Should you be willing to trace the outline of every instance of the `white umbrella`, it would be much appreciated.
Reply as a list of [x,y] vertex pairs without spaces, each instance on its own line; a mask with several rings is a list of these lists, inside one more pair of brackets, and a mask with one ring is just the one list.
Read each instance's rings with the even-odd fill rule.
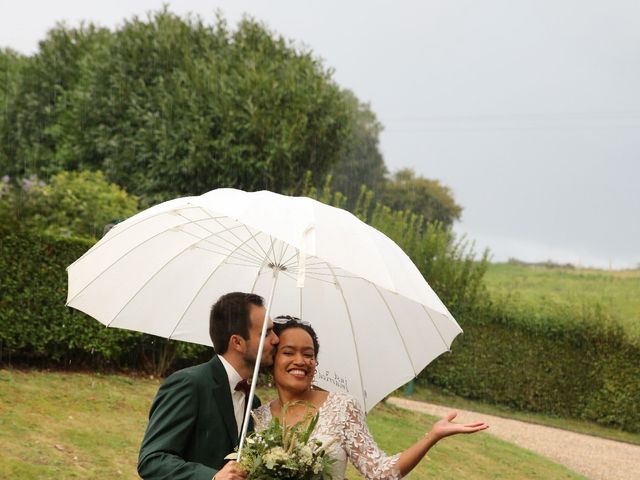
[[209,345],[208,316],[212,303],[223,294],[233,291],[255,292],[267,297],[267,315],[292,314],[311,322],[322,345],[315,382],[320,388],[351,393],[368,410],[392,391],[415,377],[430,362],[449,348],[453,340],[462,330],[409,258],[392,240],[347,212],[304,197],[289,197],[265,191],[250,193],[232,189],[218,189],[199,196],[180,198],[154,206],[117,225],[79,259],[68,267],[69,286],[67,304],[92,316],[107,326],[135,330],[168,338]]

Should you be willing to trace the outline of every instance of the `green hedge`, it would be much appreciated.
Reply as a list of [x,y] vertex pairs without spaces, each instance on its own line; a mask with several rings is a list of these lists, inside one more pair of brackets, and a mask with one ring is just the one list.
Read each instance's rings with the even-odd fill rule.
[[14,361],[46,366],[55,365],[71,367],[126,368],[142,369],[155,373],[163,373],[174,360],[193,359],[208,353],[206,348],[179,342],[171,342],[151,336],[124,330],[107,328],[95,320],[80,312],[65,306],[67,283],[66,267],[79,257],[91,246],[92,242],[76,238],[61,238],[38,235],[28,231],[10,233],[0,230],[0,362]]
[[640,432],[640,347],[626,335],[621,327],[611,323],[596,309],[580,309],[572,311],[561,306],[555,310],[548,308],[545,314],[533,314],[494,305],[470,321],[461,321],[465,332],[453,344],[451,353],[440,357],[423,372],[420,378],[464,397],[506,405],[519,409],[584,419],[634,432]]

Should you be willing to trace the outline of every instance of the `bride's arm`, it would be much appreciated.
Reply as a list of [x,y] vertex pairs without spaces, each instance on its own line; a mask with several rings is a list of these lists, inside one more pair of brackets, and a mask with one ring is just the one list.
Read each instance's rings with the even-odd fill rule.
[[341,430],[342,440],[342,445],[354,466],[367,480],[396,480],[402,478],[397,463],[400,455],[387,456],[377,445],[370,433],[366,423],[365,416],[357,401],[352,396],[343,396],[342,420],[340,426],[336,426]]
[[410,472],[422,459],[431,448],[440,440],[448,436],[462,433],[467,434],[477,432],[488,428],[488,425],[484,423],[477,423],[464,425],[451,423],[458,413],[451,412],[444,418],[435,423],[430,432],[409,448],[401,453],[397,463],[397,467],[400,471],[401,475],[404,476]]
[[431,448],[440,440],[448,436],[463,433],[472,433],[489,428],[485,423],[478,423],[463,425],[451,423],[457,414],[453,411],[445,418],[440,420],[433,425],[431,431],[409,448],[397,455],[389,456],[379,449],[368,429],[364,414],[354,398],[348,398],[345,407],[346,414],[343,431],[344,445],[346,451],[355,467],[368,479],[385,480],[394,480],[405,476],[417,465]]

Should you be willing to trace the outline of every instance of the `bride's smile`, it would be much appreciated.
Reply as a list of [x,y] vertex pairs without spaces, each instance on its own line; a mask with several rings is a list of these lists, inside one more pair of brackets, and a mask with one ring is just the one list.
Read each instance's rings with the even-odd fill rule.
[[314,343],[310,335],[302,329],[298,328],[292,328],[283,332],[280,342],[279,347],[276,352],[274,366],[274,378],[276,383],[286,388],[300,392],[306,391],[310,388],[315,372],[316,363]]

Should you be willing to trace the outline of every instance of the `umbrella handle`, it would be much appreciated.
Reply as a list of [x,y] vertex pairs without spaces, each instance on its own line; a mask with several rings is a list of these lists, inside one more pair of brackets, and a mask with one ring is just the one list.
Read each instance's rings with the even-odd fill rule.
[[265,312],[265,316],[262,327],[260,341],[253,374],[251,382],[251,386],[249,394],[246,399],[245,405],[246,405],[240,441],[238,451],[237,461],[240,462],[244,442],[246,438],[251,410],[257,382],[266,334],[269,316],[275,291],[279,269],[275,267],[274,271],[272,285]]

